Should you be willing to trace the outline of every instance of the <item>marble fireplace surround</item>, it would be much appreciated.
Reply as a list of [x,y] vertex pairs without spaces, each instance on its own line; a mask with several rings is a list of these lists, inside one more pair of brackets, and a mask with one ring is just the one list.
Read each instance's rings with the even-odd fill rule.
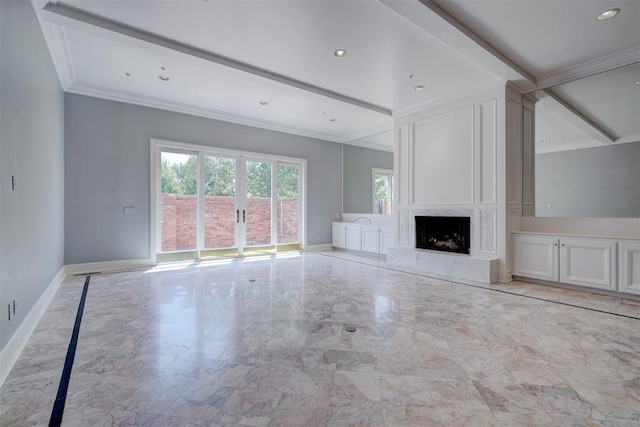
[[[478,256],[477,252],[480,245],[476,245],[474,240],[479,238],[478,228],[480,225],[473,209],[413,209],[411,216],[411,232],[413,237],[409,246],[398,245],[388,248],[387,261],[389,265],[405,266],[429,273],[485,283],[494,283],[498,281],[499,275],[499,257]],[[471,255],[452,253],[415,248],[415,216],[445,216],[470,217]],[[493,226],[493,222],[482,221],[482,236],[494,236],[494,229],[487,230]],[[486,245],[483,241],[482,246]]]

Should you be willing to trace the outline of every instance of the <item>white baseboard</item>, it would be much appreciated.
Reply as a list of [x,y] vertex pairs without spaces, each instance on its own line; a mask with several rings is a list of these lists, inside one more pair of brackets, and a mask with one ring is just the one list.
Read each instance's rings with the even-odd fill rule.
[[20,355],[49,305],[67,274],[65,266],[63,266],[53,279],[24,320],[17,329],[5,347],[0,353],[0,385],[1,387],[13,368]]
[[311,245],[307,245],[304,250],[304,251],[308,252],[312,252],[325,251],[332,250],[333,248],[331,242],[327,244]]
[[129,260],[122,260],[114,261],[98,262],[75,264],[66,265],[66,274],[70,275],[102,272],[132,269],[135,268],[148,267],[156,265],[151,259],[133,259]]

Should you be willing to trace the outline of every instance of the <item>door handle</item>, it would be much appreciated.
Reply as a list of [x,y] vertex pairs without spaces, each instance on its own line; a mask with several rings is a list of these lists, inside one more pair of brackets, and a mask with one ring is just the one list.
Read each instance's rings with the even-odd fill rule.
[[247,222],[246,221],[246,212],[243,208],[243,223]]
[[236,222],[239,223],[239,209],[237,209],[236,212]]

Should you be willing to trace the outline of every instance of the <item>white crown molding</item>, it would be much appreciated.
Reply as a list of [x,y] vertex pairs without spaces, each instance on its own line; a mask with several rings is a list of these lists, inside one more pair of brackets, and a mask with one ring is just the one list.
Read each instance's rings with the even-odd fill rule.
[[437,4],[434,0],[401,1],[393,0],[379,0],[384,4],[446,45],[456,50],[465,57],[504,81],[511,80],[524,90],[530,90],[536,87],[535,78],[522,67],[463,24]]
[[380,134],[393,131],[393,124],[391,119],[389,125],[380,126],[376,128],[370,129],[352,135],[343,142],[345,143],[351,143],[361,139],[368,138]]
[[304,91],[353,105],[357,107],[390,116],[391,112],[388,108],[377,105],[282,75],[244,63],[207,51],[109,20],[104,19],[98,16],[59,4],[48,3],[42,10],[49,22],[81,31],[91,34],[98,35],[130,45],[143,45],[146,49],[151,46],[180,55],[185,55],[190,58],[201,60],[233,69]]
[[405,108],[394,110],[392,112],[392,116],[395,120],[400,117],[418,112],[440,105],[478,94],[489,89],[504,87],[508,82],[496,82],[492,80],[488,82],[486,81],[465,87],[457,91],[433,98],[425,102]]
[[55,68],[63,90],[66,90],[72,83],[76,81],[76,76],[69,48],[68,42],[64,28],[48,22],[44,16],[43,9],[49,2],[46,0],[31,0],[31,2],[42,31]]
[[635,63],[640,62],[640,47],[635,47],[629,49],[576,65],[546,74],[540,77],[537,82],[537,90],[543,89],[610,70]]
[[94,85],[82,83],[73,83],[66,91],[71,93],[142,106],[213,119],[221,121],[279,132],[307,137],[325,141],[342,143],[342,139],[332,135],[295,128],[257,120],[224,112],[190,105],[153,97],[121,91],[114,90]]
[[348,145],[356,146],[364,148],[379,150],[381,151],[394,152],[394,147],[385,145],[379,144],[363,141],[350,141],[343,144]]

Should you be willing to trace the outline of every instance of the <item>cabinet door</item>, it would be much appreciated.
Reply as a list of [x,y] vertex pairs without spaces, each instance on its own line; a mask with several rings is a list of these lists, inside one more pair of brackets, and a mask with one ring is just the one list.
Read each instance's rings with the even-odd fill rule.
[[347,225],[346,228],[346,249],[361,251],[362,247],[361,234],[361,226]]
[[640,295],[640,241],[621,241],[619,244],[619,286],[618,290],[622,292]]
[[516,235],[514,238],[514,264],[513,275],[552,281],[558,281],[558,239],[552,237]]
[[572,239],[560,239],[560,281],[564,283],[573,284],[608,290],[616,290],[616,265],[615,242],[601,239],[586,239],[574,238]]
[[382,255],[387,253],[387,247],[393,244],[394,238],[394,232],[392,227],[380,227],[380,236],[379,251]]
[[346,244],[345,225],[341,223],[332,223],[332,246],[338,248],[345,248]]
[[375,226],[362,226],[362,252],[379,253],[379,228]]

